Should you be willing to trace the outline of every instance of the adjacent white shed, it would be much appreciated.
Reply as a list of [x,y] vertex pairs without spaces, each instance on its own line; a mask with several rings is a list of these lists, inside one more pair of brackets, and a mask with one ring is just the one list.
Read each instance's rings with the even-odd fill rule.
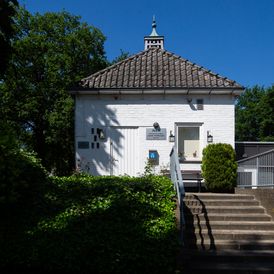
[[238,171],[237,186],[243,188],[274,188],[274,149],[267,151],[238,161]]

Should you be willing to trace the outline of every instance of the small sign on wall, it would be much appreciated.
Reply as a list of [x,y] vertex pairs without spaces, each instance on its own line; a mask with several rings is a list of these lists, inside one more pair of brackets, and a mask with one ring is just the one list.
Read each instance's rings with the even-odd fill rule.
[[89,149],[89,142],[83,141],[79,141],[78,144],[78,149]]
[[165,128],[161,129],[163,128],[147,128],[146,131],[146,140],[166,140],[167,137],[166,130]]
[[159,163],[159,155],[157,150],[149,150],[149,158],[148,156],[149,162],[153,165],[158,165]]

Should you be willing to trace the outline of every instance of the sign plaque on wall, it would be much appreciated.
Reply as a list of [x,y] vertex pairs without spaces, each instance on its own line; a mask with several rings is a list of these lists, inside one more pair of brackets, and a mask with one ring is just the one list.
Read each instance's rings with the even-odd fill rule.
[[78,144],[78,149],[89,149],[89,142],[83,141],[79,141]]
[[166,140],[166,130],[164,127],[163,129],[161,128],[157,129],[153,128],[147,128],[146,131],[146,140]]
[[149,158],[148,156],[149,162],[153,165],[159,165],[159,155],[157,150],[149,150]]

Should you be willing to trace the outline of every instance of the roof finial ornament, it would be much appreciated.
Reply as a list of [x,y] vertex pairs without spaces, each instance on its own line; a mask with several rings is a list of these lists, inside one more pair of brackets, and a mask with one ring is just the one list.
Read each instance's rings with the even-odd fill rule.
[[151,36],[159,36],[156,31],[156,25],[157,27],[156,22],[155,15],[153,15],[152,30],[152,31],[150,35]]
[[145,36],[144,39],[145,45],[144,49],[146,50],[151,48],[155,48],[164,49],[164,36],[159,36],[156,31],[156,22],[155,15],[153,15],[152,27],[152,31],[150,35],[149,36]]

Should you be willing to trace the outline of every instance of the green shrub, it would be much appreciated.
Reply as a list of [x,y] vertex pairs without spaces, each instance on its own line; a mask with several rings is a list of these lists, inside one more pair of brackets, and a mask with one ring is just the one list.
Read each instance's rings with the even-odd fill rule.
[[209,191],[216,192],[233,192],[235,185],[236,187],[237,171],[237,164],[236,159],[235,152],[231,145],[218,143],[219,144],[211,144],[206,147],[203,151],[202,168],[202,175],[205,181],[206,187]]
[[41,195],[42,190],[45,186],[47,175],[45,170],[41,164],[39,159],[37,159],[35,155],[26,151],[19,146],[15,140],[11,132],[7,130],[4,132],[2,128],[0,135],[0,208],[2,212],[12,208],[15,208],[19,209],[22,205],[24,209],[34,206]]
[[137,178],[108,176],[94,177],[80,174],[69,177],[51,177],[52,187],[45,197],[50,208],[47,215],[43,215],[37,225],[30,227],[26,233],[28,240],[24,247],[29,249],[24,251],[25,257],[19,259],[31,270],[35,269],[41,273],[53,273],[57,272],[70,273],[174,273],[175,264],[178,242],[174,211],[175,206],[173,185],[167,177],[153,176]]
[[[11,265],[21,260],[22,255],[26,253],[28,242],[25,236],[25,231],[37,222],[38,218],[42,215],[45,210],[44,201],[44,196],[47,180],[47,175],[39,160],[32,154],[20,148],[14,133],[7,124],[1,122],[0,127],[0,211],[1,215],[0,238],[0,266],[7,263]],[[1,268],[0,272],[3,273]]]

